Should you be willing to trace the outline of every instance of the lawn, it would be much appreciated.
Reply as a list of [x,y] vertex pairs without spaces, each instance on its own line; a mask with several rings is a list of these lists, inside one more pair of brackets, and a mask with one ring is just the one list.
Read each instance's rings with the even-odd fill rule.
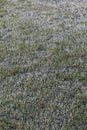
[[79,0],[73,1],[63,0],[56,4],[56,1],[50,0],[52,1],[30,0],[0,0],[0,130],[87,130],[87,28],[87,4],[86,0],[77,2]]

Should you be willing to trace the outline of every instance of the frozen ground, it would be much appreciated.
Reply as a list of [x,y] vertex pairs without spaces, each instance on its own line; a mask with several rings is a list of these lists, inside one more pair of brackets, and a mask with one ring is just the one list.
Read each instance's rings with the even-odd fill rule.
[[0,130],[87,130],[87,1],[85,0],[47,0],[41,1],[43,0],[0,0]]

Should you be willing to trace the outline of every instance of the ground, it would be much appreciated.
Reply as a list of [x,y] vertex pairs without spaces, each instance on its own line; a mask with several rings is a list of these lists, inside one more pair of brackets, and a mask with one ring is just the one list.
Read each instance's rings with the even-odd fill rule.
[[0,130],[87,130],[87,4],[86,0],[60,0],[57,2],[53,0],[43,0],[45,1],[37,0],[0,0]]

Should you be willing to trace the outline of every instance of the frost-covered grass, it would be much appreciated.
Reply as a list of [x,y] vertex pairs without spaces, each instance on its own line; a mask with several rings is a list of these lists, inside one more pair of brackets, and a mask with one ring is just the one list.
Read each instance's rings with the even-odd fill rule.
[[87,128],[87,79],[87,28],[86,30],[87,23],[87,19],[86,0],[77,2],[79,1],[66,0],[56,4],[55,2],[49,1],[45,5],[45,1],[35,0],[32,1],[28,0],[10,0],[5,1],[0,0],[0,130],[86,130]]

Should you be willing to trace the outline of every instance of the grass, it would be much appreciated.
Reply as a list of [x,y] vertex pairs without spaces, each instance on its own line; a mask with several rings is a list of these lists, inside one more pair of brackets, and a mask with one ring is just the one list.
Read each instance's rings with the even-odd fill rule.
[[6,3],[7,0],[0,0],[0,6],[5,3]]
[[7,14],[7,10],[3,9],[0,9],[0,17],[2,17]]
[[[82,26],[87,24],[85,21],[81,22],[72,20],[76,17],[81,17],[78,13],[75,16],[75,11],[83,9],[83,5],[79,6],[70,4],[69,3],[62,5],[58,8],[58,6],[48,5],[42,5],[35,3],[25,1],[21,0],[8,2],[2,1],[0,0],[0,6],[3,6],[0,10],[0,27],[1,31],[0,38],[0,130],[48,130],[60,129],[63,130],[82,130],[87,129],[87,112],[87,79],[86,81],[87,74],[87,54],[86,33],[86,29]],[[84,15],[82,16],[86,17],[85,11],[83,11]],[[61,6],[63,7],[61,10]],[[8,7],[8,13],[7,9]]]
[[1,18],[8,13],[6,9],[3,8],[3,5],[8,1],[6,0],[0,0],[0,18]]
[[66,130],[73,129],[71,130],[77,129],[81,130],[83,129],[87,130],[86,129],[85,125],[86,127],[87,116],[86,112],[87,110],[86,103],[87,95],[86,97],[87,93],[86,92],[83,94],[77,94],[71,106],[70,111],[70,115],[68,121],[67,120],[65,127],[64,125],[64,130]]

